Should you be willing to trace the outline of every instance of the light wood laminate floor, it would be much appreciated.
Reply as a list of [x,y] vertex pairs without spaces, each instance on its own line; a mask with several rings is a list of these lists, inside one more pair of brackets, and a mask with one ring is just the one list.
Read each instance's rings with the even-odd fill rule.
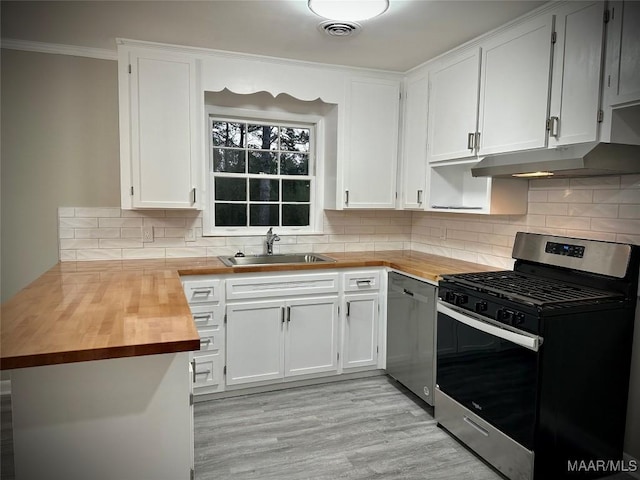
[[219,479],[293,480],[304,479],[440,479],[499,480],[500,476],[436,425],[431,409],[422,407],[397,383],[385,376],[381,376],[206,402],[195,406],[195,454],[196,476],[198,480]]

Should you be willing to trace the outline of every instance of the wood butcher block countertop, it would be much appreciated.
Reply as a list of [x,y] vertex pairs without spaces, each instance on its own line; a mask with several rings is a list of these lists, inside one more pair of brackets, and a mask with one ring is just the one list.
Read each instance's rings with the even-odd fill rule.
[[496,270],[496,268],[433,255],[407,251],[386,251],[381,252],[327,253],[337,262],[312,264],[226,267],[216,258],[189,258],[179,259],[67,262],[59,263],[2,305],[0,324],[0,368],[7,369],[195,350],[199,349],[199,336],[182,288],[180,275],[288,271],[385,266],[435,282],[442,274]]

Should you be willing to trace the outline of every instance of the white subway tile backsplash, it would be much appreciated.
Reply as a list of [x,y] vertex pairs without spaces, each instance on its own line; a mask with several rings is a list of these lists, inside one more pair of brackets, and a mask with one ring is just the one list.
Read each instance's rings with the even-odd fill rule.
[[99,218],[99,227],[104,228],[139,227],[143,225],[143,218]]
[[121,209],[113,207],[95,207],[93,208],[75,208],[75,217],[93,217],[97,218],[104,217],[121,217]]
[[[612,241],[640,243],[640,175],[576,179],[542,179],[529,181],[529,208],[525,215],[502,216],[408,211],[327,211],[323,212],[324,226],[322,234],[308,235],[287,235],[274,245],[275,252],[313,252],[322,253],[352,251],[376,251],[409,249],[486,264],[502,269],[512,268],[511,251],[516,233],[520,231]],[[189,210],[157,210],[143,211],[106,208],[62,207],[57,210],[61,261],[87,260],[153,258],[232,255],[239,251],[249,254],[264,253],[264,236],[202,237],[202,213]],[[153,242],[142,243],[142,225],[155,227]],[[185,242],[185,233],[193,227],[196,240]]]

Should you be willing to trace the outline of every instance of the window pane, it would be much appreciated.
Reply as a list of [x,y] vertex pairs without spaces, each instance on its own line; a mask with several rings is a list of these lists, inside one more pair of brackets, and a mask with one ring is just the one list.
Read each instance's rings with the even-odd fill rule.
[[261,179],[250,179],[250,201],[279,201],[279,180],[264,179],[260,178]]
[[214,170],[216,172],[241,173],[245,173],[245,151],[241,150],[221,148],[213,148]]
[[305,128],[291,128],[281,127],[281,150],[304,152],[309,152],[310,146],[310,130]]
[[310,202],[310,180],[283,180],[283,201],[290,202]]
[[309,163],[309,154],[289,153],[281,153],[281,175],[308,175]]
[[253,149],[272,150],[276,150],[278,147],[278,127],[266,125],[250,125],[248,127],[248,147]]
[[247,215],[246,204],[235,204],[215,203],[215,225],[220,227],[239,226],[247,226]]
[[250,226],[279,226],[279,206],[272,204],[252,204],[250,207]]
[[283,218],[282,225],[285,226],[309,226],[309,219],[310,207],[308,204],[292,205],[288,205],[286,204],[282,206],[282,214]]
[[249,173],[258,174],[277,174],[277,155],[276,153],[260,151],[249,151]]
[[246,179],[242,178],[227,178],[215,177],[215,200],[236,201],[246,201]]
[[218,122],[213,122],[212,133],[213,146],[240,147],[244,147],[245,133],[245,125],[242,123]]

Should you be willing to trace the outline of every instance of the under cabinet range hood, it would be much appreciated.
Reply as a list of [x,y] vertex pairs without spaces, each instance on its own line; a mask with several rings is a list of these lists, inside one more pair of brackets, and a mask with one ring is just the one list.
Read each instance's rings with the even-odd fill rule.
[[577,177],[630,174],[640,173],[640,145],[631,145],[615,143],[589,142],[543,150],[512,153],[487,156],[479,162],[471,170],[473,177],[521,177],[525,178],[552,177]]

